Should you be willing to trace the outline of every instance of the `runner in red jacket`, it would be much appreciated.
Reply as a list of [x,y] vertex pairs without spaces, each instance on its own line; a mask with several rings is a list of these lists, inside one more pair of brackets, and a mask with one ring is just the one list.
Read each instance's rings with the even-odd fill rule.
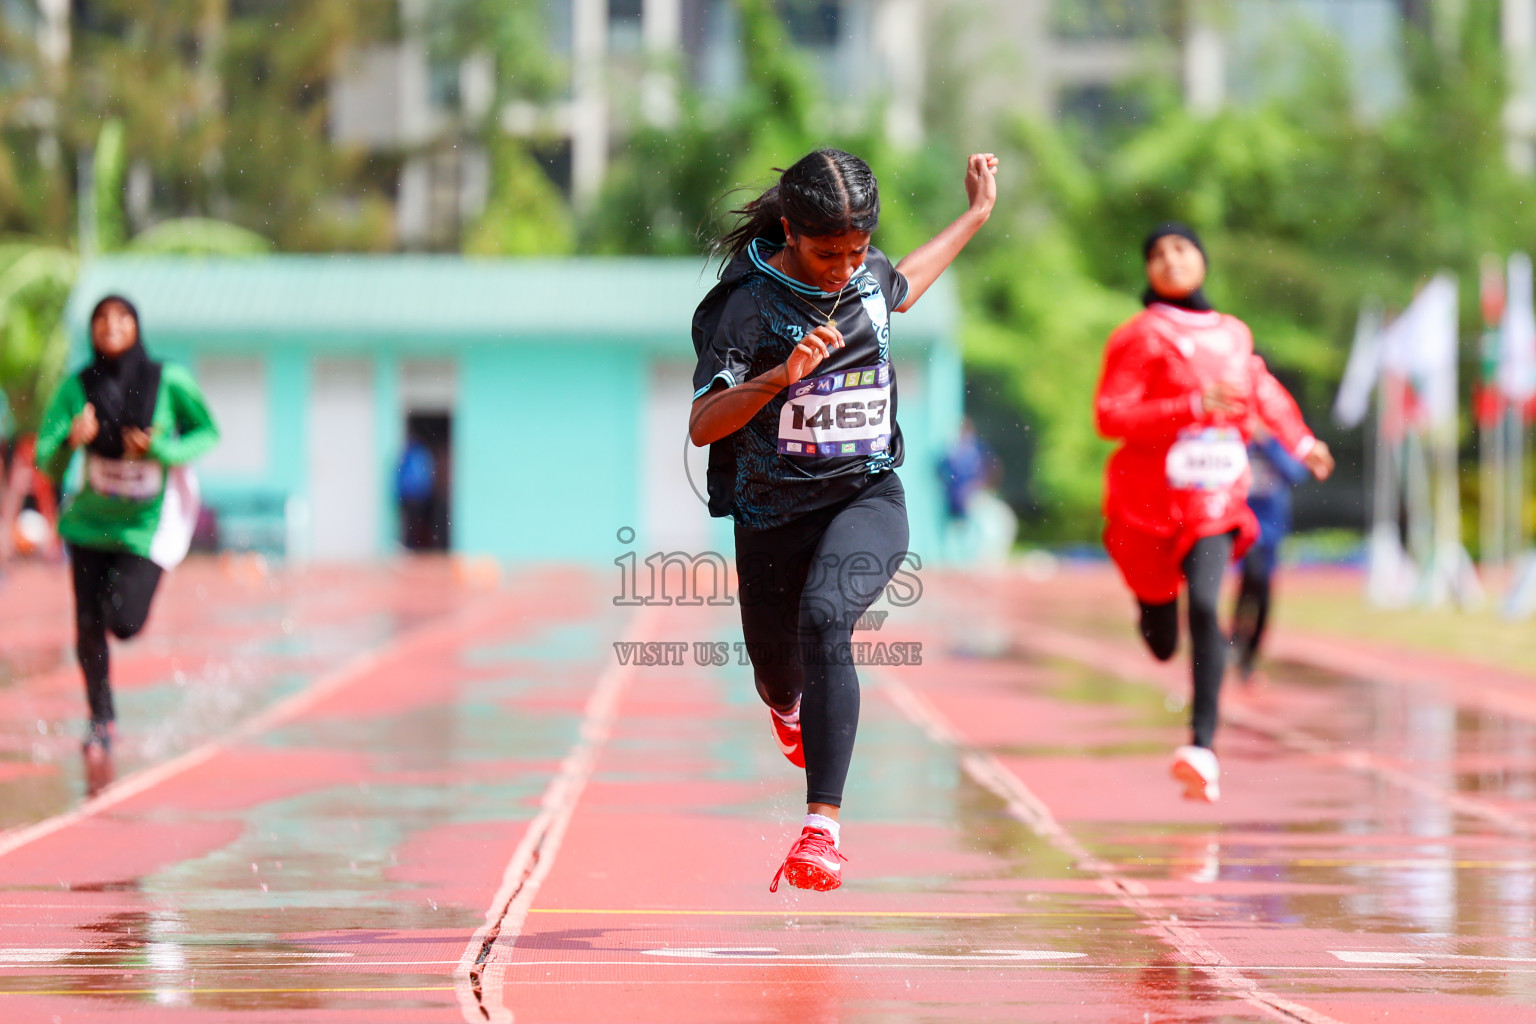
[[1192,743],[1177,750],[1172,771],[1190,798],[1214,801],[1219,797],[1219,765],[1211,749],[1227,643],[1217,615],[1220,584],[1227,566],[1253,543],[1259,528],[1245,501],[1250,480],[1246,446],[1256,419],[1321,480],[1334,465],[1326,445],[1309,432],[1294,400],[1254,352],[1251,332],[1239,319],[1214,311],[1204,297],[1205,253],[1195,232],[1183,224],[1165,224],[1150,234],[1143,246],[1149,287],[1143,298],[1147,308],[1115,331],[1109,340],[1095,404],[1096,424],[1101,435],[1123,442],[1106,465],[1105,545],[1140,605],[1140,631],[1156,658],[1171,659],[1178,641],[1177,597],[1187,581],[1193,670]]

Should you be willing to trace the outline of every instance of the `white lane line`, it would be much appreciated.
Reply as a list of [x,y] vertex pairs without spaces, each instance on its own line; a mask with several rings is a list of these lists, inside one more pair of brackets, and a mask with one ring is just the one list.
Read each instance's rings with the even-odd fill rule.
[[[1461,795],[1389,764],[1374,755],[1360,751],[1341,751],[1325,741],[1258,712],[1228,703],[1221,711],[1222,721],[1264,735],[1296,751],[1381,780],[1414,793],[1467,817],[1480,819],[1506,831],[1526,837],[1536,836],[1536,822],[1477,799]],[[1064,632],[1031,626],[1028,635],[1020,637],[1022,644],[1039,654],[1069,660],[1134,684],[1150,684],[1172,693],[1183,693],[1186,688],[1173,688],[1150,666],[1140,669],[1129,666],[1121,653],[1105,650],[1102,644]]]
[[78,953],[83,953],[88,951],[66,948],[9,948],[0,953],[0,966],[31,965],[56,962]]
[[[992,955],[990,950],[974,954],[940,955],[867,952],[844,954],[683,955],[697,951],[677,951],[662,960],[520,960],[507,962],[506,969],[540,966],[580,967],[599,966],[643,966],[651,969],[743,966],[762,967],[796,967],[836,960],[857,960],[860,967],[958,968],[981,962],[997,967],[1035,967],[1084,971],[1181,971],[1202,966],[1188,963],[1086,963],[1087,955],[1045,951],[1001,951],[1009,955]],[[1536,974],[1536,962],[1536,958],[1513,958],[1454,955],[1329,951],[1349,967],[1335,964],[1244,965],[1241,970],[1251,973],[1318,973],[1396,971],[1420,974],[1494,973],[1513,975]],[[193,960],[191,969],[261,972],[302,967],[309,971],[357,973],[359,968],[405,968],[459,966],[460,960],[315,962],[311,961],[207,962]],[[62,957],[40,955],[0,959],[0,971],[29,971],[26,977],[45,977],[54,969],[83,974],[100,971],[151,974],[187,970],[187,966],[158,968],[140,961],[61,964]],[[1430,964],[1434,960],[1470,961],[1466,966]],[[654,957],[664,951],[643,950],[641,954]]]
[[[825,962],[785,956],[771,959],[728,958],[666,961],[652,960],[527,960],[508,963],[507,968],[555,967],[579,970],[594,967],[646,967],[645,973],[611,980],[582,976],[581,985],[677,984],[672,980],[653,981],[646,978],[664,967],[690,971],[702,969],[759,968],[803,968]],[[1240,969],[1248,973],[1318,975],[1323,979],[1343,973],[1402,973],[1414,975],[1458,975],[1496,973],[1500,975],[1536,975],[1536,968],[1505,968],[1486,966],[1443,967],[1396,964],[1345,966],[1335,963],[1324,965],[1246,965]],[[1208,969],[1208,965],[1179,962],[1103,964],[1072,961],[1043,962],[990,961],[993,969],[1066,971],[1088,973],[1122,971],[1140,974]],[[890,962],[860,961],[858,969],[945,970],[971,971],[975,962],[963,963],[894,961]],[[542,983],[569,984],[569,980],[554,980],[548,971],[544,977],[516,980],[519,986]],[[1314,1017],[1278,1016],[1280,1020],[1293,1024],[1298,1020],[1330,1019]]]
[[1426,690],[1442,701],[1470,709],[1498,714],[1528,722],[1536,722],[1536,701],[1527,696],[1529,680],[1513,670],[1497,666],[1468,665],[1472,670],[1508,680],[1513,689],[1507,690],[1492,686],[1462,687],[1447,678],[1446,655],[1426,654],[1424,665],[1395,663],[1372,651],[1348,647],[1340,639],[1287,628],[1274,635],[1271,653],[1276,656],[1372,684]]
[[1463,816],[1480,819],[1504,830],[1526,837],[1536,835],[1536,823],[1485,802],[1456,793],[1384,762],[1373,754],[1361,751],[1338,751],[1326,742],[1248,709],[1234,708],[1221,714],[1230,723],[1270,737],[1295,750],[1339,765],[1355,772],[1371,775],[1445,806]]
[[1345,964],[1422,965],[1429,961],[1466,961],[1474,963],[1503,964],[1536,964],[1536,957],[1506,957],[1460,954],[1395,952],[1389,951],[1328,951]]
[[718,959],[775,961],[782,960],[806,961],[887,960],[928,963],[960,962],[1053,961],[1083,959],[1087,954],[1049,950],[987,949],[966,953],[925,953],[885,950],[852,951],[840,953],[820,953],[784,952],[775,947],[667,947],[640,951],[643,955],[687,959],[714,960]]
[[[504,981],[511,954],[510,947],[519,935],[537,892],[551,869],[577,805],[615,721],[620,699],[632,676],[634,667],[614,661],[598,680],[586,704],[578,737],[544,792],[539,813],[530,822],[503,873],[502,882],[487,911],[485,921],[468,943],[455,972],[455,989],[466,1024],[511,1024],[513,1016],[504,999]],[[652,606],[643,606],[626,632],[625,641],[643,641],[648,636],[657,614]]]
[[[44,948],[11,948],[0,950],[0,966],[12,963],[34,963],[61,960],[71,956],[108,957],[119,955],[122,950],[93,948],[48,947]],[[244,960],[258,961],[266,965],[290,962],[305,962],[320,959],[346,959],[348,967],[356,964],[353,952],[267,952],[252,950],[237,953],[242,959],[231,964],[237,966]],[[158,947],[175,947],[178,956],[193,958],[210,948],[159,942]],[[228,955],[230,950],[216,949],[219,954]],[[134,960],[133,966],[143,966],[142,960]],[[224,966],[216,963],[207,966]],[[205,965],[200,960],[198,966]],[[435,963],[439,961],[421,961]]]
[[74,809],[0,834],[0,859],[28,845],[98,815],[203,764],[232,747],[280,725],[288,723],[389,662],[472,630],[501,611],[495,605],[457,614],[419,628],[374,651],[366,653],[300,691],[278,702],[229,732],[165,762],[136,772],[115,782]]
[[1010,813],[1075,861],[1079,869],[1097,874],[1103,891],[1140,916],[1189,964],[1207,974],[1219,988],[1251,1004],[1269,1016],[1289,1024],[1343,1024],[1336,1019],[1266,991],[1199,935],[1198,931],[1182,923],[1140,882],[1120,874],[1114,865],[1095,857],[1055,819],[1049,808],[992,754],[968,749],[957,740],[960,734],[931,702],[889,673],[880,673],[881,688],[888,698],[935,742],[955,748],[963,770],[979,784],[1001,798]]
[[1424,962],[1422,957],[1413,954],[1393,952],[1338,951],[1328,951],[1343,962],[1355,964],[1377,964],[1418,965]]

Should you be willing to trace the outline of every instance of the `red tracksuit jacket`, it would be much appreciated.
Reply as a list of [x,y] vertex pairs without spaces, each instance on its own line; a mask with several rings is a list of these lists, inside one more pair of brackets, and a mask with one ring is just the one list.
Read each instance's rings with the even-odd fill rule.
[[[1255,418],[1300,459],[1316,443],[1292,397],[1254,352],[1251,332],[1239,319],[1215,311],[1197,312],[1156,302],[1117,329],[1109,339],[1095,403],[1096,426],[1103,437],[1123,441],[1107,463],[1104,514],[1109,522],[1175,540],[1172,553],[1180,561],[1199,538],[1239,530],[1237,557],[1253,542],[1259,528],[1245,501],[1251,478],[1245,452]],[[1217,414],[1203,410],[1202,390],[1224,378],[1243,395],[1237,413]]]

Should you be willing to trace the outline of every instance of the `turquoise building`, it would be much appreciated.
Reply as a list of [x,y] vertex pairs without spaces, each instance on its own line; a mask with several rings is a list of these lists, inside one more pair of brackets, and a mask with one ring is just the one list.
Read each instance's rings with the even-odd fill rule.
[[[190,366],[207,393],[225,440],[199,467],[205,501],[219,516],[223,543],[304,558],[348,561],[390,555],[402,547],[394,477],[408,431],[441,440],[451,551],[515,562],[541,560],[612,561],[626,527],[644,550],[729,550],[729,522],[710,519],[693,485],[702,488],[705,453],[686,442],[693,353],[688,330],[693,309],[714,280],[710,270],[694,259],[471,260],[454,257],[281,256],[245,259],[99,258],[83,270],[66,312],[78,363],[86,353],[88,311],[103,294],[122,293],[137,305],[151,352]],[[894,318],[892,346],[899,380],[913,551],[938,555],[943,500],[934,467],[961,420],[963,395],[954,290],[944,279],[911,312]]]

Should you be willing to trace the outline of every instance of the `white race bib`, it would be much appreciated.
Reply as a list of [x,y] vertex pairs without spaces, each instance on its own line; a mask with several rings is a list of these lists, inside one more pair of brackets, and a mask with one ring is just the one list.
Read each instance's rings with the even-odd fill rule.
[[1239,431],[1233,428],[1211,428],[1183,432],[1168,453],[1165,464],[1168,486],[1180,490],[1223,490],[1239,480],[1248,465],[1246,445]]
[[150,500],[160,495],[164,482],[163,465],[152,459],[129,460],[108,458],[90,453],[85,461],[88,487],[101,494],[133,500]]
[[780,415],[778,450],[781,454],[812,457],[833,457],[877,454],[889,449],[892,433],[891,385],[892,376],[890,363],[882,362],[876,366],[858,368],[803,380],[791,385]]

